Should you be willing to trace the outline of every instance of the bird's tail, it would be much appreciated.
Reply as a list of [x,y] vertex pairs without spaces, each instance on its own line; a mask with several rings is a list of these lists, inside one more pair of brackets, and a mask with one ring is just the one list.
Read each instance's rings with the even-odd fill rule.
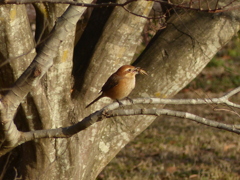
[[103,97],[104,97],[102,94],[99,96],[85,107],[86,108],[87,108],[97,101]]

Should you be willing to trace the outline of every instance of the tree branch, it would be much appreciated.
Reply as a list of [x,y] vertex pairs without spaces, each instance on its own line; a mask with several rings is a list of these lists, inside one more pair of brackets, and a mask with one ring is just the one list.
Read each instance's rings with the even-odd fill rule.
[[154,115],[156,116],[165,115],[183,118],[185,119],[189,119],[196,122],[200,123],[204,125],[216,128],[221,129],[238,134],[240,134],[240,125],[230,125],[222,123],[212,120],[201,117],[187,112],[184,112],[166,109],[146,109],[142,108],[144,109],[121,109],[109,111],[106,113],[108,113],[107,117],[123,116],[136,115]]
[[[212,127],[221,129],[239,134],[240,134],[240,125],[229,125],[208,119],[186,112],[164,109],[144,109],[146,108],[138,109],[125,109],[115,110],[119,107],[119,103],[115,102],[97,111],[86,117],[81,121],[71,126],[66,127],[62,128],[32,131],[28,132],[23,132],[17,131],[20,135],[18,142],[14,144],[10,149],[12,149],[20,144],[33,140],[43,138],[67,138],[77,133],[86,129],[95,123],[101,121],[105,118],[113,117],[118,116],[143,115],[156,115],[154,116],[166,115],[183,118],[189,119],[196,122]],[[171,99],[149,98],[142,98],[132,99],[132,101],[126,100],[121,101],[122,105],[145,104],[164,104],[185,105],[216,104],[226,104],[231,107],[240,108],[240,105],[232,102],[227,99],[240,92],[240,87],[239,87],[219,98],[190,99]],[[7,151],[5,150],[0,151],[0,156],[6,153],[9,149]]]
[[[167,115],[172,116],[189,119],[202,124],[213,127],[230,131],[235,133],[240,134],[240,125],[228,125],[204,118],[198,116],[190,113],[165,109],[125,109],[115,110],[119,107],[119,103],[115,102],[107,106],[83,119],[83,120],[72,126],[61,128],[46,130],[41,130],[22,133],[22,140],[21,138],[22,143],[28,141],[35,139],[42,138],[66,138],[71,136],[87,128],[97,122],[102,120],[107,117],[107,118],[112,117],[118,116],[141,115],[156,115],[154,116]],[[191,105],[190,104],[194,105],[207,104],[226,104],[232,107],[240,108],[240,105],[228,101],[228,97],[229,98],[234,95],[240,91],[240,86],[225,95],[219,98],[191,99],[171,99],[149,98],[142,98],[132,99],[133,102],[126,100],[121,101],[123,105],[142,104],[172,104],[177,105],[181,104],[187,105],[185,104]]]
[[[222,104],[227,105],[231,107],[240,108],[240,104],[232,103],[234,102],[229,101],[229,98],[236,94],[240,92],[240,87],[239,87],[227,93],[223,96],[218,98],[208,98],[198,99],[200,98],[194,99],[170,99],[152,98],[137,98],[132,100],[132,102],[128,100],[124,100],[120,102],[124,105],[141,104],[163,104],[168,105],[166,104],[177,105],[194,105],[213,104]],[[114,103],[106,107],[106,110],[114,109],[119,105]]]
[[[63,0],[0,0],[0,4],[26,4],[39,3],[43,3],[48,2],[46,3],[62,4],[66,4],[78,6],[87,7],[93,7],[93,8],[97,7],[101,8],[102,7],[119,6],[125,6],[130,3],[137,1],[138,0],[131,0],[127,1],[124,3],[102,3],[98,4],[92,3],[87,3],[75,1]],[[166,3],[165,1],[161,1],[162,3]]]
[[[23,4],[42,3],[46,2],[50,3],[61,4],[66,4],[78,6],[87,7],[99,8],[104,7],[123,7],[126,11],[128,10],[124,7],[127,5],[133,2],[138,1],[136,0],[129,0],[123,3],[102,3],[98,4],[92,3],[86,3],[74,1],[64,0],[0,0],[0,4]],[[197,8],[193,8],[192,6],[192,2],[194,1],[190,1],[190,3],[186,3],[174,4],[169,1],[159,0],[145,0],[148,1],[152,1],[167,5],[169,5],[176,8],[188,9],[191,10],[200,11],[210,13],[216,13],[223,12],[231,10],[239,9],[240,7],[239,5],[233,5],[233,4],[237,2],[237,0],[233,0],[229,2],[229,3],[225,5],[220,7],[218,6],[219,2],[217,0],[217,2],[214,9],[210,9],[208,3],[208,7],[207,9],[203,9],[201,4],[201,0],[198,0],[199,4],[199,7]],[[227,8],[232,5],[234,7]]]

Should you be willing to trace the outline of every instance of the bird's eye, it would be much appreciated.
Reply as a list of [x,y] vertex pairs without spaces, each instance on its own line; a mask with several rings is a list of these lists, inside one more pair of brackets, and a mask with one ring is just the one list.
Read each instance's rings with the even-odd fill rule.
[[127,69],[128,72],[132,72],[131,71],[130,67],[129,69]]

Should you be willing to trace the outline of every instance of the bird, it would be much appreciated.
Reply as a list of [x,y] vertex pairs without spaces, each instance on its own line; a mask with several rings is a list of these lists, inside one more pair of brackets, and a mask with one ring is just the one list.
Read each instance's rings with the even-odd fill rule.
[[100,92],[98,93],[102,93],[99,96],[86,106],[85,108],[87,108],[93,104],[100,99],[104,97],[108,97],[114,100],[116,100],[120,105],[122,104],[118,101],[125,98],[132,92],[132,91],[135,87],[135,83],[136,79],[135,78],[136,74],[140,74],[139,73],[147,75],[146,71],[138,67],[136,67],[129,65],[123,65],[114,73],[110,76],[102,87]]

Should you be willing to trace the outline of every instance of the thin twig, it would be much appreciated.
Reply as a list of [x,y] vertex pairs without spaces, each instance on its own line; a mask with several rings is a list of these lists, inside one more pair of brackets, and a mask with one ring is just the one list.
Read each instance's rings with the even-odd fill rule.
[[[224,6],[220,7],[218,7],[219,0],[217,0],[217,2],[215,6],[215,9],[211,10],[207,9],[203,9],[201,4],[201,0],[198,0],[199,4],[199,8],[192,8],[192,5],[193,1],[191,0],[190,3],[174,4],[173,3],[169,1],[159,0],[145,0],[148,1],[152,1],[167,5],[169,5],[173,7],[187,9],[192,10],[205,12],[210,13],[216,13],[223,12],[240,8],[239,6],[236,6],[232,8],[225,8],[236,2],[237,2],[237,0],[233,0],[229,3]],[[92,3],[80,3],[76,1],[71,1],[65,0],[67,1],[61,0],[35,0],[34,3],[41,3],[46,2],[58,4],[66,4],[78,6],[87,7],[99,8],[106,7],[123,7],[123,8],[130,3],[137,1],[138,0],[129,0],[123,3],[111,3],[113,2],[107,3],[102,3],[98,4]],[[34,2],[31,0],[7,0],[3,1],[0,1],[0,4],[31,4]]]

